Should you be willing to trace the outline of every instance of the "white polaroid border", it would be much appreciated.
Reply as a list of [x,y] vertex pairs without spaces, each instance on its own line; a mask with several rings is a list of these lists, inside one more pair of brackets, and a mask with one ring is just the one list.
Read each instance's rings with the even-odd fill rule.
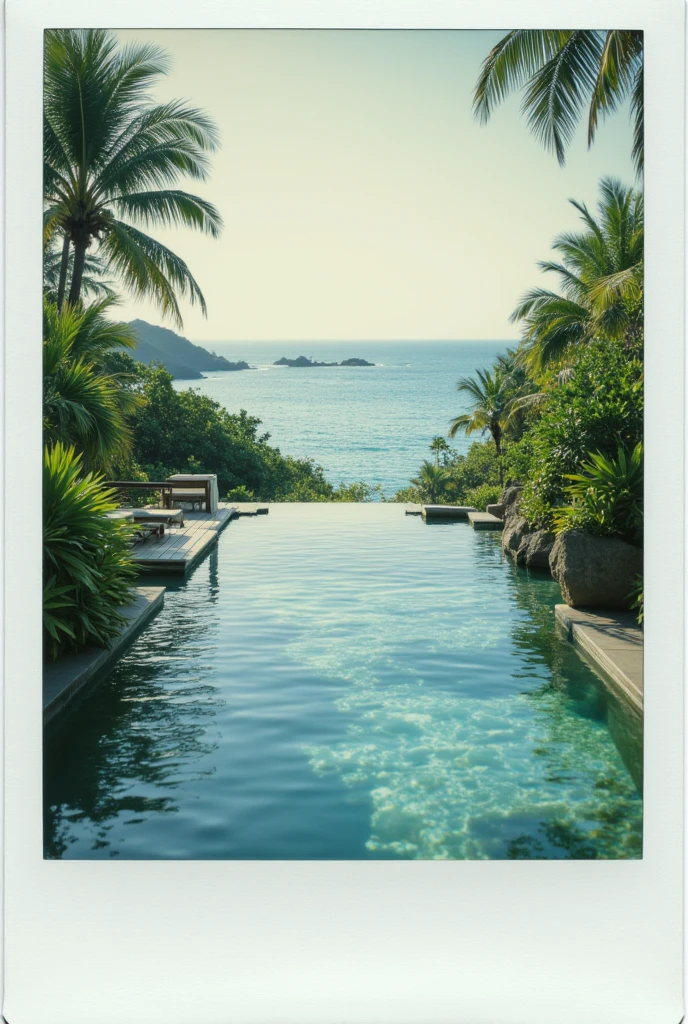
[[[158,1024],[334,1024],[343,1020],[355,1024],[679,1024],[682,1014],[682,972],[684,455],[683,451],[684,153],[684,6],[680,0],[581,0],[552,4],[550,0],[249,0],[109,0],[7,0],[6,326],[6,712],[5,894],[6,985],[4,1013],[10,1024],[114,1024],[127,1020]],[[42,34],[45,27],[171,28],[631,28],[645,31],[646,91],[646,601],[645,820],[642,861],[434,862],[64,862],[43,860],[41,825],[41,669],[40,614],[41,544],[41,132]]]

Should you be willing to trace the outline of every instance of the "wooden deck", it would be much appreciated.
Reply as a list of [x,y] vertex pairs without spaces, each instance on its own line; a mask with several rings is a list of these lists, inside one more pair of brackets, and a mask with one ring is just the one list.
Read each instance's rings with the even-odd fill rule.
[[133,558],[141,570],[156,573],[184,573],[190,570],[207,552],[217,541],[219,535],[232,519],[241,514],[233,505],[222,505],[216,513],[196,512],[184,512],[184,526],[166,529],[164,537],[159,540],[151,539],[135,545],[132,549]]

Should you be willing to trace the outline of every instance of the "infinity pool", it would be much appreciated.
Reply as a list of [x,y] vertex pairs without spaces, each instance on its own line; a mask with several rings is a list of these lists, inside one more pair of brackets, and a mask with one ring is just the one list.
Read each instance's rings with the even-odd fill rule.
[[333,859],[412,858],[632,858],[642,856],[641,744],[639,723],[614,701],[555,628],[553,606],[562,599],[553,580],[518,569],[502,556],[498,534],[476,532],[466,523],[427,524],[393,504],[272,505],[268,516],[237,519],[221,536],[216,550],[184,581],[166,584],[165,607],[110,674],[45,741],[45,855],[50,858]]

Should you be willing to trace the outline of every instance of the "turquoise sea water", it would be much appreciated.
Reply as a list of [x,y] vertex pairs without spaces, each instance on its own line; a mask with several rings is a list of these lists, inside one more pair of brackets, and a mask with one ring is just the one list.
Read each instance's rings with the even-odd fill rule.
[[639,790],[642,754],[638,723],[613,701],[554,626],[553,606],[561,597],[554,581],[516,567],[502,556],[498,534],[476,532],[466,523],[427,524],[394,505],[273,505],[268,516],[234,521],[221,535],[217,548],[185,581],[170,584],[163,609],[109,676],[47,739],[45,751],[45,855],[52,858],[339,859],[412,858],[625,858],[641,856],[642,806]]
[[[264,428],[284,454],[313,459],[325,468],[327,478],[335,484],[360,481],[381,485],[387,498],[409,483],[424,459],[431,457],[428,447],[434,435],[446,435],[450,419],[467,411],[466,399],[455,391],[458,378],[492,364],[496,355],[507,350],[508,341],[463,342],[453,342],[221,343],[206,346],[233,360],[245,359],[256,370],[213,374],[200,381],[176,381],[176,388],[197,387],[234,413],[242,408],[262,419]],[[363,357],[376,366],[297,369],[272,365],[277,358],[304,355],[319,361],[341,361],[350,357]],[[451,444],[462,453],[479,435],[457,437]]]

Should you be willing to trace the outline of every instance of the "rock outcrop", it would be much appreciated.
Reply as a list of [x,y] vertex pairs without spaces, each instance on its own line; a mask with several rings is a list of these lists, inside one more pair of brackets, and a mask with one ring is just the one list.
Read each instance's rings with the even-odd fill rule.
[[502,547],[518,564],[530,569],[550,572],[549,558],[555,539],[554,533],[544,530],[532,531],[519,509],[519,499],[522,488],[516,484],[505,489],[500,499],[500,504],[503,508],[504,527],[502,534]]
[[537,530],[524,536],[518,549],[516,555],[517,564],[524,565],[528,568],[550,572],[549,557],[556,539],[554,534],[545,530]]
[[504,525],[502,533],[502,549],[516,559],[521,546],[529,532],[529,527],[525,519],[517,513],[519,511],[512,506],[507,511],[504,517]]
[[486,509],[486,513],[493,515],[498,518],[502,519],[504,515],[505,510],[505,506],[500,503],[493,503],[491,504],[487,504]]
[[593,537],[578,530],[571,530],[558,535],[550,553],[549,564],[552,575],[559,583],[564,601],[572,607],[591,607],[624,610],[629,608],[632,600],[629,596],[643,567],[643,553],[641,549],[631,545],[618,538]]

